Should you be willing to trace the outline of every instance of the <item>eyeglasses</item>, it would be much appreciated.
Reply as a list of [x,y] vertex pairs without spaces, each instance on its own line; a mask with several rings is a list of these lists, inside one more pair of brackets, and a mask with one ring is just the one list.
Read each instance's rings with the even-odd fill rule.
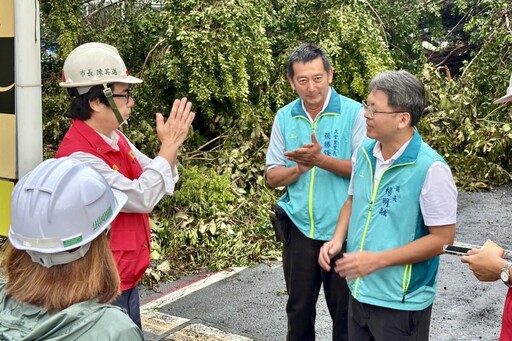
[[128,103],[131,97],[131,89],[127,89],[126,93],[122,94],[112,94],[112,97],[122,97],[126,98],[126,103]]
[[363,108],[370,118],[374,118],[376,114],[393,114],[406,112],[404,110],[396,111],[389,111],[385,112],[381,111],[375,111],[373,108],[369,107],[366,101],[362,101]]

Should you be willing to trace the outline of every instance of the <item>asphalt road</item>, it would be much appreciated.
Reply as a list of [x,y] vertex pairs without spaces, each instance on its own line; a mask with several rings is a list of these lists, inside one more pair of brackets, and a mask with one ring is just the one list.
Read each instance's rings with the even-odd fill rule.
[[[178,281],[161,285],[159,294],[142,289],[145,334],[148,340],[258,340],[265,341],[284,340],[286,332],[285,306],[286,302],[285,287],[280,261],[266,264],[214,274],[204,274],[186,277]],[[507,288],[500,282],[482,283],[477,280],[456,255],[441,255],[437,298],[434,304],[431,325],[431,340],[439,341],[466,340],[498,340],[503,306]],[[488,237],[506,249],[510,249],[509,229],[512,205],[512,185],[508,184],[491,192],[459,193],[458,225],[456,241],[482,246]],[[330,340],[331,322],[321,294],[317,307],[317,340]]]

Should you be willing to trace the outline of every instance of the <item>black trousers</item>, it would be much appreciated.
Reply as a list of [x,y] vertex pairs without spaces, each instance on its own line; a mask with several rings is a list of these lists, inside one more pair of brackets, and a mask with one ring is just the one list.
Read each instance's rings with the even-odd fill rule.
[[[349,291],[346,280],[333,271],[335,260],[342,257],[342,252],[331,260],[331,271],[327,272],[322,269],[318,262],[319,251],[324,242],[308,238],[299,231],[291,221],[290,242],[283,248],[283,266],[286,285],[289,296],[286,308],[288,320],[288,326],[287,341],[304,341],[315,340],[315,332],[316,306],[320,288],[322,284],[329,312],[333,322],[333,332],[332,339],[336,341],[348,341],[348,329],[347,324]],[[347,246],[344,244],[343,252]]]
[[119,297],[111,303],[114,305],[122,308],[126,311],[128,315],[137,326],[142,330],[141,322],[140,309],[139,294],[138,287],[134,287],[134,288],[123,291]]
[[423,310],[417,311],[398,310],[362,303],[358,301],[351,296],[349,304],[350,308],[349,319],[349,333],[351,340],[364,341],[386,341],[390,340],[397,341],[428,341],[432,307],[431,305]]

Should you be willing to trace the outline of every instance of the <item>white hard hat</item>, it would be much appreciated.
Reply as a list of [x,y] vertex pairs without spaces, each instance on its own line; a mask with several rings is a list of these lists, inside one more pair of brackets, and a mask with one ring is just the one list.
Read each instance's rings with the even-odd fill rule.
[[77,88],[79,95],[87,93],[92,86],[116,82],[125,83],[142,83],[141,79],[129,75],[128,71],[117,49],[113,46],[102,43],[93,42],[84,44],[77,47],[69,54],[64,63],[62,75],[62,82],[58,83],[61,87],[72,88]]
[[83,257],[88,250],[91,242],[108,228],[127,200],[127,196],[123,193],[110,187],[104,178],[91,166],[76,159],[67,157],[56,159],[49,159],[43,162],[19,181],[13,189],[11,207],[11,224],[8,236],[10,242],[14,248],[27,251],[35,262],[47,267],[59,264],[65,264]]
[[506,91],[506,95],[498,99],[493,102],[495,104],[504,103],[510,101],[512,101],[512,76],[511,74],[510,82],[508,87]]

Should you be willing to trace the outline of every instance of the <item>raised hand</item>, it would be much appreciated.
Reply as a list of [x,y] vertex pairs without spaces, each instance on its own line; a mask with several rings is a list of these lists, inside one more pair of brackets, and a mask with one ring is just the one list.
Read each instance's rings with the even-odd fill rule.
[[165,121],[163,116],[160,112],[156,114],[156,131],[160,141],[161,141],[161,147],[158,155],[167,159],[172,166],[175,165],[178,149],[182,145],[186,138],[191,125],[195,117],[195,113],[191,111],[192,103],[187,100],[187,98],[176,99],[173,104],[167,121]]
[[180,146],[186,138],[191,124],[195,117],[195,113],[191,111],[192,103],[187,100],[187,98],[176,99],[173,104],[167,121],[164,121],[164,116],[160,113],[156,113],[156,130],[159,138],[162,144],[170,144]]

